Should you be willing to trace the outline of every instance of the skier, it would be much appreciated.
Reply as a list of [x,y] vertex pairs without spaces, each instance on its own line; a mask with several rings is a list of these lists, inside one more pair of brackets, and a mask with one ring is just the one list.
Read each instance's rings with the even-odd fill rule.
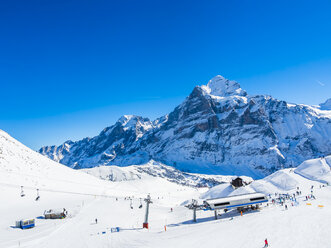
[[265,246],[263,247],[268,247],[268,242],[266,238],[265,240]]
[[97,225],[97,221],[98,221],[96,217],[95,222]]

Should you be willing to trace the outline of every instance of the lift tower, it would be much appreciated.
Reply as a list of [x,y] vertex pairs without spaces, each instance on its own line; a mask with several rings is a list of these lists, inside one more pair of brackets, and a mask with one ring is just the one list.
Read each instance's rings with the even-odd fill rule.
[[147,228],[148,230],[148,222],[149,208],[149,204],[151,204],[152,203],[150,195],[148,195],[147,198],[144,199],[144,200],[146,203],[146,207],[145,218],[145,222],[143,224],[143,228]]
[[197,210],[201,210],[203,206],[198,204],[198,201],[194,199],[192,199],[192,203],[191,203],[185,206],[188,208],[192,210],[193,210],[193,222],[197,222],[196,217],[196,212]]

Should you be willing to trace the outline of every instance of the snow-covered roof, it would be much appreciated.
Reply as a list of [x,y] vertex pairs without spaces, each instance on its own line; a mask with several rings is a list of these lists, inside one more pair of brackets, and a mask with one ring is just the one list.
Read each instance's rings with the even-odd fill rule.
[[206,200],[207,203],[208,201],[208,204],[212,204],[224,202],[240,200],[244,200],[248,199],[261,197],[265,197],[265,195],[261,193],[253,193],[249,194],[245,194],[233,196],[219,198],[211,199]]
[[46,214],[62,214],[64,211],[64,209],[48,209],[50,210],[46,210],[45,213]]

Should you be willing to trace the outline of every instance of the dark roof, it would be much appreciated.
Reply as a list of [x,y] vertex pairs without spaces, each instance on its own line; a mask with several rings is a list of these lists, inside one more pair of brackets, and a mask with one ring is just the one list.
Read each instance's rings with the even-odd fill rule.
[[243,179],[239,177],[236,178],[231,181],[239,181],[237,180],[243,181]]

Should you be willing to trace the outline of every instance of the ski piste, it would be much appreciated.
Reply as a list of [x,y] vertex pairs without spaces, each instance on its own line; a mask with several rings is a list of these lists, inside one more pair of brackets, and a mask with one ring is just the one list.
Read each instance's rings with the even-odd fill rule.
[[[330,156],[306,161],[296,168],[280,170],[260,180],[247,180],[247,185],[234,189],[231,184],[231,178],[224,177],[224,182],[214,187],[202,187],[176,182],[176,178],[163,177],[148,173],[148,166],[155,169],[155,163],[145,165],[145,169],[135,176],[119,181],[110,181],[98,177],[107,178],[107,174],[93,176],[82,170],[74,170],[53,161],[31,150],[2,131],[0,137],[0,147],[2,152],[0,158],[0,194],[7,202],[0,205],[0,210],[3,215],[0,224],[0,247],[50,248],[67,247],[77,248],[84,247],[153,247],[194,247],[201,248],[201,239],[204,245],[212,247],[248,247],[260,247],[266,236],[271,247],[327,247],[330,242],[330,226],[326,220],[331,218],[330,208],[331,204],[330,173]],[[192,211],[184,207],[193,199],[197,199],[198,204],[207,199],[252,193],[260,192],[270,197],[267,205],[262,206],[260,210],[251,210],[243,211],[242,215],[235,209],[224,212],[220,211],[216,221],[212,211],[197,211],[197,223],[192,222]],[[45,210],[65,208],[69,216],[62,219],[49,220],[41,218]],[[35,228],[22,230],[13,227],[16,220],[35,218]],[[149,194],[153,203],[149,207],[148,229],[143,228],[145,213],[145,198]],[[306,196],[311,196],[312,185],[315,199],[311,197],[306,200]],[[91,225],[97,219],[99,223]],[[284,203],[289,207],[286,211]],[[233,233],[239,234],[234,238]],[[116,171],[121,174],[120,168]],[[131,168],[125,167],[123,171]]]

